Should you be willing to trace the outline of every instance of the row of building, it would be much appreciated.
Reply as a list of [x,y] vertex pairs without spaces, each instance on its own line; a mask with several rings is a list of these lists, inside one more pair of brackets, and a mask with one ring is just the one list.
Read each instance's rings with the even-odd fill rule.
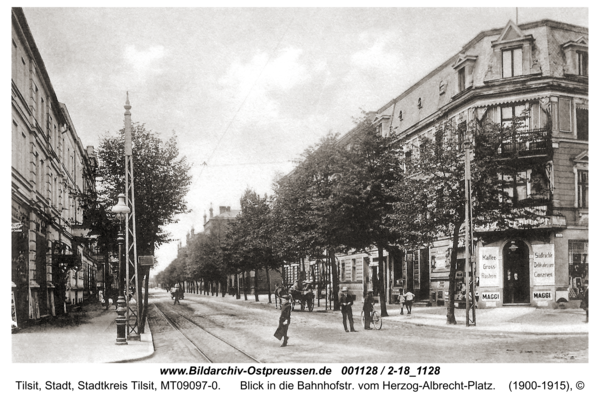
[[13,318],[20,325],[29,321],[64,313],[68,306],[81,303],[87,296],[97,296],[99,288],[103,285],[103,265],[99,265],[100,257],[83,224],[83,211],[79,199],[80,195],[95,190],[95,180],[98,161],[93,147],[83,145],[77,133],[66,106],[58,100],[47,71],[22,9],[12,8],[12,73],[11,77],[12,147],[11,179],[12,271]]
[[[577,306],[588,283],[588,222],[589,208],[588,139],[588,28],[547,20],[518,25],[510,20],[505,27],[482,32],[465,44],[460,51],[401,94],[369,115],[382,134],[396,132],[405,160],[415,156],[424,137],[433,138],[441,121],[452,120],[455,126],[486,118],[496,123],[510,123],[513,117],[529,110],[524,129],[536,132],[543,140],[520,151],[520,157],[528,159],[511,196],[525,201],[543,217],[533,229],[500,230],[476,227],[474,250],[479,308],[515,305],[546,307]],[[395,254],[384,253],[386,297],[389,302],[396,302],[399,294],[410,290],[424,304],[441,306],[458,299],[448,299],[451,239],[441,236],[432,246],[412,251],[399,251]],[[373,268],[378,264],[377,251],[369,254],[340,254],[336,255],[341,287],[345,286],[360,299],[372,285]],[[284,275],[288,282],[317,276],[326,270],[317,259],[287,266]],[[457,277],[466,274],[464,238],[459,243]],[[354,129],[339,140],[343,141],[355,134]]]

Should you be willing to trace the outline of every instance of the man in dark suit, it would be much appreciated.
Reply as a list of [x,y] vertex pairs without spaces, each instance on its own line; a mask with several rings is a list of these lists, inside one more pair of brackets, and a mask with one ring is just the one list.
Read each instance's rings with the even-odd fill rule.
[[364,324],[364,329],[368,330],[373,329],[370,327],[371,323],[371,313],[373,312],[374,306],[373,290],[368,290],[367,296],[365,297],[363,306]]
[[288,343],[289,338],[287,335],[288,330],[291,319],[291,306],[289,302],[289,295],[283,295],[281,298],[283,303],[279,320],[279,325],[274,335],[279,341],[283,336],[284,340],[280,347],[286,347]]
[[353,300],[348,293],[347,287],[343,287],[342,292],[340,296],[340,304],[343,317],[343,325],[346,332],[349,332],[346,320],[348,319],[350,326],[350,332],[358,332],[354,328],[352,309]]

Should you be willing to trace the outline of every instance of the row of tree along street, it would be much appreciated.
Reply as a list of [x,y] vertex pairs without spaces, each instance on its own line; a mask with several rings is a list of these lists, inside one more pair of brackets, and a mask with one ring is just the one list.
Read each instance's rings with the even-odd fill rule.
[[[185,198],[191,183],[190,166],[185,157],[180,157],[176,135],[163,139],[159,133],[149,130],[142,124],[134,123],[132,127],[133,159],[135,186],[135,215],[137,254],[154,256],[155,249],[171,240],[168,233],[162,228],[168,224],[177,222],[177,216],[188,212]],[[119,193],[125,193],[124,129],[113,135],[108,134],[101,138],[98,153],[99,164],[96,191],[91,190],[80,197],[79,203],[84,210],[84,226],[88,227],[98,238],[98,245],[105,258],[105,266],[112,264],[113,268],[105,271],[106,304],[108,308],[108,299],[113,298],[115,302],[118,295],[117,282],[118,272],[114,260],[118,252],[116,239],[119,231],[119,220],[111,212]],[[144,293],[143,303],[138,306],[142,319],[139,333],[143,333],[148,301],[148,284],[150,268],[138,267],[138,287],[134,289]],[[132,268],[129,275],[135,274]]]
[[[305,150],[292,172],[275,180],[272,196],[261,196],[248,189],[241,198],[241,211],[234,220],[218,229],[192,236],[185,249],[157,278],[161,285],[169,287],[186,282],[225,285],[228,275],[242,276],[245,282],[249,271],[257,280],[259,270],[283,272],[284,266],[303,258],[326,259],[335,266],[335,254],[377,250],[379,263],[373,274],[373,289],[380,296],[381,316],[387,316],[383,260],[384,249],[393,255],[402,250],[412,250],[427,246],[440,237],[452,238],[453,249],[451,257],[449,299],[453,296],[459,237],[464,235],[465,207],[465,146],[470,147],[472,212],[475,226],[493,225],[498,229],[507,229],[516,221],[535,221],[540,218],[526,200],[518,198],[519,173],[529,161],[518,154],[535,146],[549,146],[545,131],[527,131],[523,125],[527,115],[513,118],[513,123],[495,124],[484,118],[471,124],[440,121],[432,137],[421,137],[418,145],[413,148],[393,132],[382,132],[366,117],[347,135],[329,134],[317,144]],[[339,278],[337,268],[331,268],[331,277],[323,277],[333,288],[334,309],[338,310]],[[448,303],[447,322],[455,325],[454,302]],[[543,196],[544,187],[536,192]]]

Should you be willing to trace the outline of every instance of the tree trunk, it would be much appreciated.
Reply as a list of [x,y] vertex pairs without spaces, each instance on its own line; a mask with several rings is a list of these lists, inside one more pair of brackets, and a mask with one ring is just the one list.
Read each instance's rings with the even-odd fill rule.
[[240,284],[239,273],[236,273],[236,299],[240,299]]
[[257,302],[259,301],[259,297],[258,276],[258,268],[256,268],[254,272],[255,272],[254,279],[254,287],[255,301]]
[[387,282],[385,271],[383,265],[383,247],[378,245],[378,264],[379,274],[380,278],[378,284],[378,288],[380,300],[380,312],[382,317],[388,316],[387,310],[386,299],[386,280]]
[[272,303],[271,298],[270,278],[269,273],[269,269],[266,265],[265,267],[266,279],[267,284],[268,296],[268,303]]
[[246,286],[247,280],[247,271],[244,271],[243,274],[243,282],[244,300],[246,301],[248,300],[247,291],[247,284]]
[[335,261],[335,253],[333,249],[329,250],[332,274],[333,288],[333,298],[334,304],[333,311],[340,311],[339,297],[338,292],[339,294],[339,280],[336,262]]
[[453,236],[453,242],[451,258],[451,262],[449,276],[448,304],[447,307],[447,324],[456,325],[456,321],[454,311],[455,282],[456,269],[458,248],[458,243],[460,228],[460,224],[456,223],[454,227]]

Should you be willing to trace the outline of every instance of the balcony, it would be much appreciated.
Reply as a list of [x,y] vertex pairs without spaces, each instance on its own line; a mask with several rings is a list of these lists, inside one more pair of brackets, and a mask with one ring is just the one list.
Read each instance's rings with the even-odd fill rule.
[[511,138],[502,144],[498,150],[499,154],[504,157],[512,157],[516,156],[520,157],[537,156],[549,156],[551,150],[549,130],[546,128],[539,129],[516,132]]

